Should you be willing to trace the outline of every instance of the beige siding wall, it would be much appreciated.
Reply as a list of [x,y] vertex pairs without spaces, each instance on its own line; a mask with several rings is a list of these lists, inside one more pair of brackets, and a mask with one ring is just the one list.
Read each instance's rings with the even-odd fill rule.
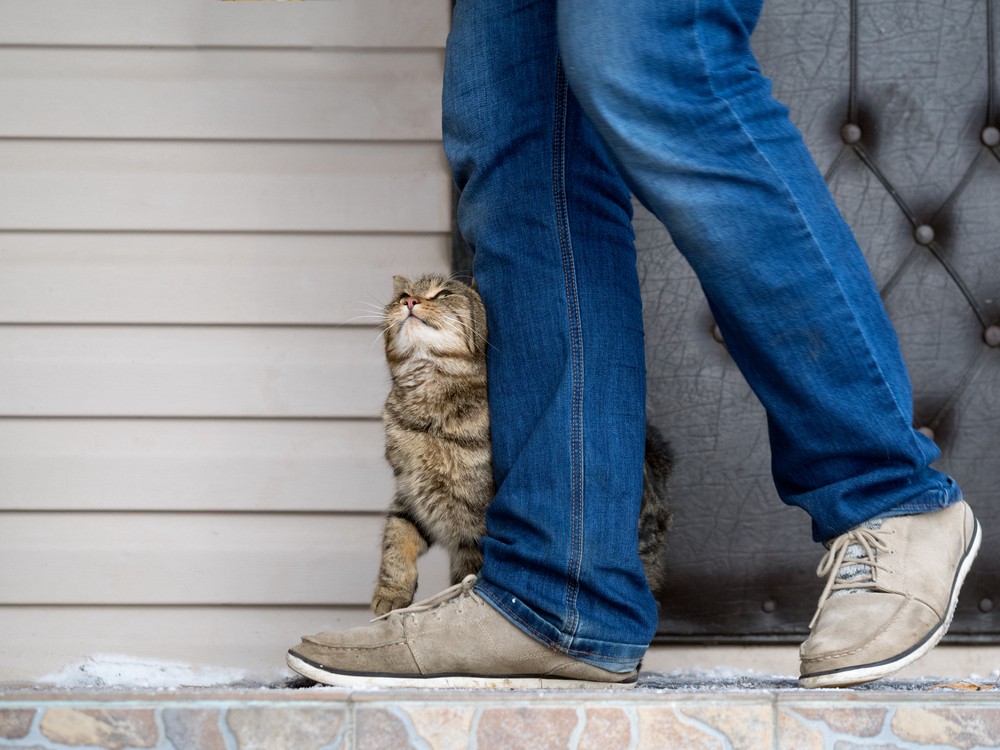
[[[256,678],[281,675],[284,650],[303,632],[363,622],[376,565],[380,517],[392,487],[382,456],[379,408],[387,386],[372,306],[381,305],[393,274],[448,269],[450,184],[440,147],[440,83],[450,0],[344,0],[304,3],[6,0],[0,6],[0,407],[0,681],[34,681],[90,659],[184,662],[198,669],[223,666]],[[439,554],[424,567],[425,592],[447,583]]]

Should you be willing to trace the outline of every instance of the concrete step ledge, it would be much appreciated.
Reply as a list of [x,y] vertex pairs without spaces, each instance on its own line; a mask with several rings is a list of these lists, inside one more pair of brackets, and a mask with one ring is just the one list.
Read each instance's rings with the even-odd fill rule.
[[645,674],[638,688],[630,691],[541,691],[519,692],[441,690],[347,691],[325,687],[233,688],[189,688],[149,691],[121,690],[50,690],[26,687],[0,687],[0,749],[55,750],[157,748],[163,750],[363,750],[385,748],[505,750],[563,748],[590,750],[689,748],[786,748],[790,749],[918,747],[1000,748],[1000,693],[991,686],[959,682],[948,688],[924,681],[881,683],[861,689],[810,691],[798,689],[792,679],[739,677],[707,681],[692,676]]

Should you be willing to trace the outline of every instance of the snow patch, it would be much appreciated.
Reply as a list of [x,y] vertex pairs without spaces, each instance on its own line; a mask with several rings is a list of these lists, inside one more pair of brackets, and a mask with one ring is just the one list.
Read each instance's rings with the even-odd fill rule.
[[995,669],[988,675],[982,675],[975,673],[970,674],[969,679],[973,681],[997,684],[995,685],[1000,685],[1000,669]]
[[59,671],[42,677],[37,683],[58,688],[138,688],[169,689],[186,687],[253,686],[273,685],[286,680],[288,675],[284,669],[276,670],[271,681],[262,680],[259,674],[250,675],[247,670],[230,668],[203,666],[194,667],[190,664],[112,654],[96,654],[79,663],[69,664]]
[[[638,687],[652,690],[689,693],[718,692],[801,691],[812,693],[823,692],[832,694],[835,689],[831,688],[820,691],[800,687],[796,676],[758,673],[753,670],[721,667],[707,670],[675,670],[668,672],[657,672],[641,673]],[[951,679],[931,676],[913,677],[902,677],[890,676],[872,682],[840,690],[851,692],[923,692],[940,689],[972,689],[952,687],[957,684]],[[969,685],[979,685],[979,689],[987,689],[1000,683],[1000,670],[995,670],[989,679],[973,676],[967,681]]]
[[753,692],[764,690],[793,690],[800,689],[794,676],[758,673],[751,669],[738,669],[726,667],[718,667],[713,669],[680,669],[667,672],[658,672],[640,673],[639,687],[644,688],[682,692],[748,691]]

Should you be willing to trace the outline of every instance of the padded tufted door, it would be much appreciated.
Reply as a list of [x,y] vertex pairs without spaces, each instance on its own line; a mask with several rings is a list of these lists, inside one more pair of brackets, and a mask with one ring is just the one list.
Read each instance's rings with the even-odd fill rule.
[[[773,80],[777,97],[788,104],[844,215],[858,235],[897,331],[914,384],[916,425],[933,437],[944,453],[937,466],[958,478],[986,530],[981,554],[965,587],[950,637],[1000,637],[1000,299],[1000,114],[998,110],[995,0],[768,0],[753,43],[765,71]],[[799,640],[805,633],[822,584],[813,572],[823,550],[812,543],[806,514],[781,504],[771,484],[764,414],[713,331],[713,320],[695,279],[660,225],[640,208],[635,222],[646,311],[650,414],[675,443],[678,465],[672,491],[677,517],[670,558],[670,585],[662,601],[661,637],[706,640]]]
[[[966,584],[949,639],[1000,640],[1000,342],[1000,132],[996,0],[767,0],[753,42],[765,73],[773,79],[776,97],[786,103],[862,246],[896,328],[914,384],[916,425],[933,437],[944,454],[937,465],[958,479],[984,527],[984,546]],[[695,277],[659,223],[638,205],[635,220],[645,310],[650,416],[675,445],[677,464],[671,492],[676,518],[669,559],[669,584],[662,598],[659,641],[799,641],[805,636],[822,584],[814,572],[824,550],[812,542],[808,516],[779,502],[771,481],[764,412],[726,352]],[[455,267],[468,270],[472,261],[456,230]]]

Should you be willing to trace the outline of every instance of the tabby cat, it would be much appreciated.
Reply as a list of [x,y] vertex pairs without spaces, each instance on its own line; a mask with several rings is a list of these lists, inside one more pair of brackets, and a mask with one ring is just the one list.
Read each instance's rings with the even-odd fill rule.
[[[396,490],[388,511],[383,535],[381,562],[371,608],[377,616],[411,604],[417,584],[417,559],[435,542],[449,551],[452,584],[477,571],[483,562],[478,543],[486,531],[485,514],[494,492],[491,456],[486,367],[487,327],[484,305],[475,289],[460,281],[429,275],[413,280],[398,275],[393,280],[393,297],[384,310],[385,352],[393,384],[383,410],[386,458],[395,475]],[[671,519],[664,493],[672,462],[668,445],[650,426],[647,430],[643,496],[639,527],[639,547],[648,582],[655,591],[663,582],[662,558]]]

